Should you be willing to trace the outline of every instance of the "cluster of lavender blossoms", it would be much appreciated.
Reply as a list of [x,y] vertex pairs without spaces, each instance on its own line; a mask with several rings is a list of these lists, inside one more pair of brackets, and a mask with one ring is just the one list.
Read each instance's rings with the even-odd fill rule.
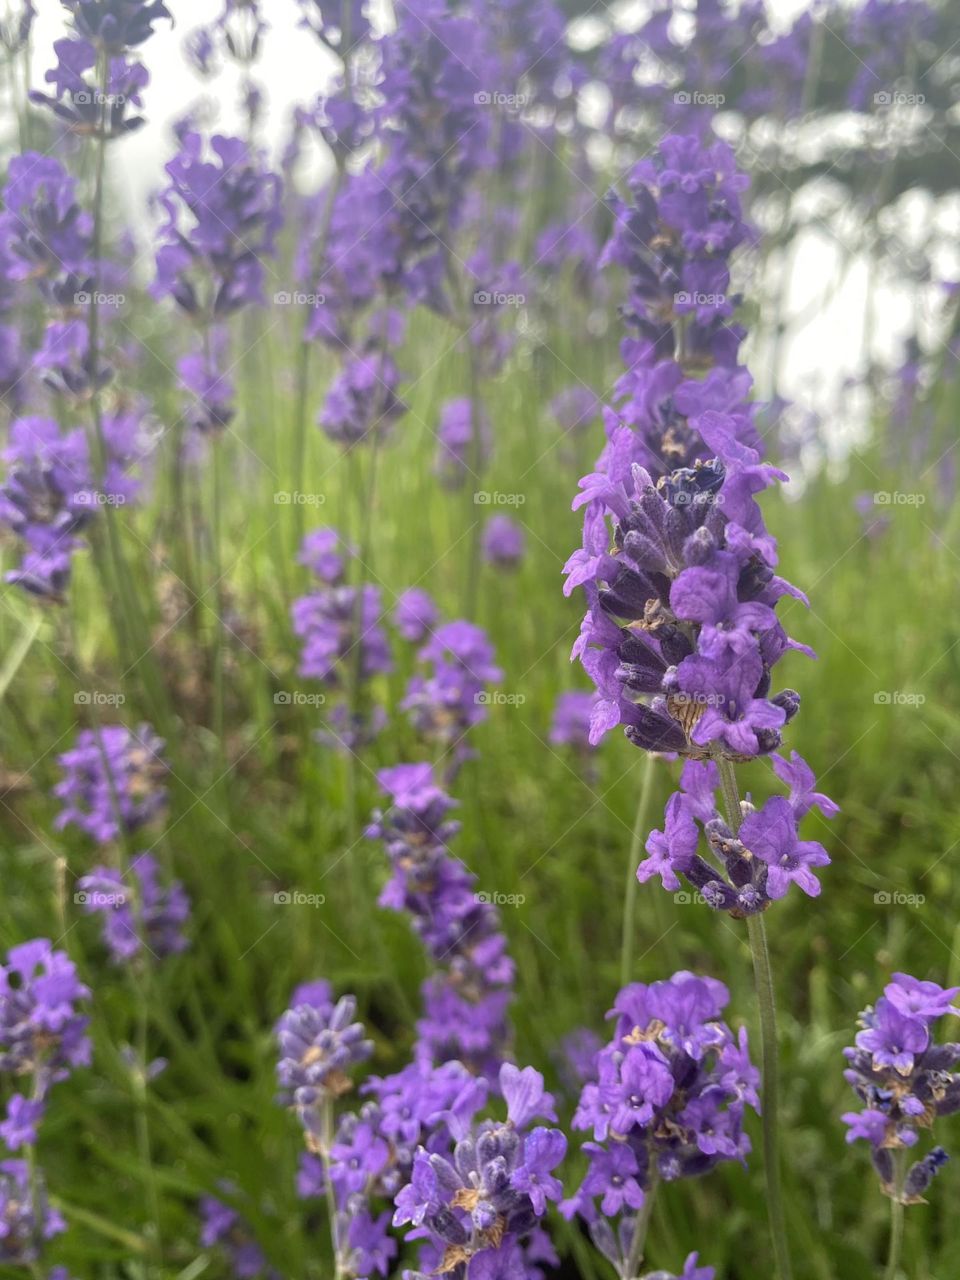
[[456,803],[436,782],[431,764],[401,765],[380,771],[378,781],[391,800],[388,809],[375,813],[367,836],[383,840],[393,873],[380,897],[380,906],[407,913],[438,971],[426,979],[422,988],[425,1015],[418,1023],[418,1055],[435,1064],[456,1058],[493,1082],[507,1054],[511,1036],[507,1019],[514,974],[496,907],[477,888],[477,877],[449,851],[449,843],[459,831],[459,824],[448,816]]
[[32,1155],[52,1085],[66,1079],[73,1069],[90,1065],[91,1048],[87,1032],[89,1019],[80,1007],[91,993],[79,980],[71,959],[45,939],[37,939],[12,948],[0,970],[0,1078],[15,1085],[8,1097],[5,1118],[0,1125],[0,1138],[11,1156],[0,1163],[0,1262],[29,1268],[40,1259],[43,1243],[67,1229],[62,1215],[48,1203],[43,1177]]
[[614,1039],[595,1055],[592,1073],[582,1090],[572,1127],[593,1132],[593,1141],[583,1144],[591,1164],[579,1191],[562,1206],[567,1217],[577,1213],[589,1224],[592,1240],[624,1280],[632,1280],[639,1259],[632,1251],[637,1216],[656,1183],[703,1174],[725,1160],[744,1160],[751,1147],[743,1128],[745,1106],[760,1110],[756,1089],[760,1075],[750,1062],[745,1028],[736,1037],[721,1017],[730,995],[722,982],[683,971],[662,982],[630,984],[619,993],[610,1016],[617,1019]]
[[931,1026],[946,1014],[960,1016],[960,1010],[955,1003],[960,987],[945,988],[898,971],[876,1004],[863,1012],[854,1046],[843,1051],[849,1065],[843,1074],[863,1105],[863,1110],[844,1114],[848,1142],[869,1141],[873,1163],[886,1194],[903,1205],[922,1203],[924,1192],[949,1156],[939,1144],[907,1168],[901,1160],[919,1141],[920,1131],[931,1130],[939,1117],[960,1111],[960,1043],[937,1043],[932,1039]]
[[470,751],[464,741],[470,729],[486,718],[489,696],[486,690],[487,683],[499,683],[504,673],[495,665],[493,648],[483,629],[467,620],[454,620],[438,626],[418,653],[418,660],[429,667],[428,675],[416,675],[410,680],[402,707],[408,711],[417,730],[428,739],[452,751],[456,764],[469,757]]
[[[582,585],[590,605],[574,649],[599,690],[590,733],[592,743],[619,723],[637,747],[687,757],[686,785],[668,804],[665,834],[655,836],[643,878],[663,867],[665,886],[677,889],[676,872],[685,874],[713,906],[740,914],[756,914],[795,881],[807,894],[819,891],[811,868],[829,862],[822,846],[798,839],[797,823],[813,802],[835,812],[833,804],[814,794],[811,770],[798,758],[774,765],[791,787],[791,800],[777,797],[746,817],[739,833],[718,820],[714,792],[729,764],[776,752],[784,726],[798,710],[800,696],[788,689],[773,693],[773,670],[790,650],[812,651],[788,638],[775,612],[782,596],[804,599],[802,593],[776,574],[777,550],[754,496],[786,475],[761,459],[756,403],[749,401],[750,374],[736,362],[744,330],[732,320],[738,299],[731,292],[730,257],[751,235],[738,198],[746,182],[726,144],[671,135],[629,175],[629,200],[610,197],[616,224],[604,258],[626,269],[631,287],[623,313],[630,332],[621,345],[627,368],[617,385],[614,408],[604,409],[607,444],[575,505],[585,507],[583,546],[568,562],[567,592]],[[696,858],[696,818],[702,822],[723,870]],[[727,821],[739,826],[741,814],[727,812]]]
[[299,672],[302,677],[317,680],[346,698],[328,713],[327,726],[320,739],[326,743],[353,750],[371,740],[386,724],[383,708],[366,706],[366,694],[371,680],[394,669],[389,637],[382,621],[385,616],[380,589],[369,583],[347,585],[347,572],[357,553],[333,528],[319,528],[305,535],[298,560],[320,581],[320,587],[294,600],[291,612],[294,633],[302,643]]

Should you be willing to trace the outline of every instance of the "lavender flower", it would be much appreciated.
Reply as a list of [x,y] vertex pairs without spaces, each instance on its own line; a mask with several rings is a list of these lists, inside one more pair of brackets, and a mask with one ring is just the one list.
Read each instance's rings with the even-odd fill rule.
[[402,638],[412,643],[422,643],[437,624],[439,615],[436,605],[427,592],[417,588],[410,588],[398,597],[392,616],[393,622]]
[[40,1256],[39,1243],[50,1240],[66,1230],[66,1223],[59,1211],[49,1205],[40,1174],[33,1176],[26,1160],[8,1159],[0,1162],[0,1260],[12,1265],[28,1266],[36,1262]]
[[[724,984],[682,970],[666,981],[626,986],[619,994],[610,1016],[618,1018],[613,1041],[596,1055],[593,1079],[584,1086],[572,1127],[593,1132],[593,1140],[583,1145],[591,1164],[580,1190],[561,1207],[568,1217],[578,1212],[589,1224],[594,1243],[614,1265],[623,1280],[629,1280],[627,1257],[636,1214],[642,1207],[652,1178],[670,1180],[703,1174],[724,1160],[744,1160],[751,1147],[742,1125],[745,1106],[760,1110],[756,1091],[759,1075],[750,1062],[744,1029],[737,1038],[720,1016],[730,997]],[[607,1219],[622,1219],[626,1229],[615,1233]]]
[[558,695],[548,741],[555,746],[572,746],[585,751],[592,750],[595,745],[590,742],[590,729],[597,702],[597,693],[578,690],[567,690]]
[[60,0],[71,15],[76,32],[83,38],[95,43],[108,53],[116,53],[128,47],[134,47],[146,41],[153,33],[153,26],[164,18],[172,23],[173,18],[162,0]]
[[526,540],[522,527],[512,519],[504,515],[494,515],[486,523],[483,533],[483,554],[488,563],[501,568],[515,568],[522,560],[525,554]]
[[378,780],[391,799],[390,808],[375,812],[367,836],[382,839],[394,873],[380,897],[380,905],[410,914],[414,927],[439,970],[423,984],[424,1017],[418,1024],[420,1047],[427,1059],[437,1064],[447,1059],[459,1059],[489,1079],[495,1079],[510,1039],[506,1019],[514,973],[496,907],[476,891],[477,878],[447,848],[460,826],[448,816],[455,803],[437,783],[429,763],[396,766],[379,772]]
[[483,410],[467,397],[449,400],[442,408],[437,433],[437,448],[435,470],[442,483],[449,488],[459,488],[465,481],[468,473],[477,474],[487,462],[490,456],[492,435],[489,420]]
[[938,1117],[960,1110],[960,1044],[934,1042],[931,1033],[933,1024],[946,1014],[960,1015],[955,1003],[960,987],[946,989],[898,971],[884,990],[884,995],[862,1014],[854,1046],[843,1051],[849,1065],[843,1074],[865,1109],[844,1114],[843,1119],[848,1126],[847,1142],[868,1141],[884,1193],[901,1204],[923,1203],[923,1193],[948,1157],[942,1146],[936,1146],[905,1170],[895,1154],[915,1147],[922,1131],[932,1129]]
[[145,950],[157,959],[183,951],[188,944],[183,929],[190,915],[190,904],[180,882],[174,879],[162,885],[158,863],[150,854],[141,853],[134,856],[127,876],[109,867],[98,867],[78,881],[78,899],[86,912],[103,916],[104,942],[116,962],[125,963]]
[[328,586],[337,586],[342,583],[348,560],[356,554],[352,547],[345,543],[338,531],[328,526],[311,531],[304,537],[298,557],[298,562],[306,567]]
[[357,587],[337,586],[311,593],[294,601],[292,611],[294,633],[304,642],[299,670],[304,677],[317,679],[333,686],[339,685],[351,664],[355,664],[362,679],[368,680],[377,674],[389,672],[393,667],[389,641],[381,622],[383,611],[380,590],[372,585]]
[[98,729],[81,731],[72,749],[57,758],[65,776],[54,788],[54,795],[64,803],[55,823],[58,830],[74,824],[99,843],[107,844],[124,834],[130,834],[155,818],[165,808],[167,793],[163,781],[168,767],[162,755],[164,744],[147,724],[142,724],[134,731],[122,725],[105,725]]
[[87,1034],[88,1018],[78,1010],[79,1003],[89,997],[90,991],[78,980],[75,967],[65,952],[56,950],[47,939],[36,939],[10,949],[5,965],[0,966],[0,1071],[16,1076],[32,1075],[34,1079],[34,1101],[43,1101],[50,1085],[66,1078],[72,1068],[88,1065],[90,1058],[90,1043]]
[[189,130],[181,139],[181,152],[165,167],[171,181],[160,200],[168,219],[159,233],[163,242],[157,254],[156,297],[170,296],[182,310],[208,323],[232,314],[246,305],[263,303],[264,259],[272,256],[281,222],[280,182],[242,140],[218,135],[210,140],[208,157],[202,136]]
[[397,393],[400,377],[397,367],[387,354],[372,349],[347,362],[332,384],[319,417],[319,425],[331,440],[348,447],[385,435],[392,424],[406,412],[406,407]]
[[322,1121],[321,1111],[325,1099],[336,1097],[353,1088],[347,1072],[354,1065],[368,1058],[372,1051],[372,1043],[365,1039],[363,1025],[353,1021],[356,1010],[356,999],[351,996],[342,998],[335,1006],[304,1002],[290,1008],[281,1018],[278,1028],[280,1059],[277,1070],[279,1082],[290,1105],[295,1107],[302,1124],[309,1132],[320,1133]]
[[547,1201],[559,1199],[563,1188],[553,1172],[566,1154],[566,1139],[560,1130],[530,1125],[535,1118],[556,1119],[551,1096],[543,1090],[543,1077],[530,1066],[522,1071],[507,1063],[500,1070],[499,1085],[507,1104],[507,1123],[474,1120],[486,1100],[482,1090],[467,1091],[455,1106],[449,1122],[454,1140],[446,1153],[419,1149],[415,1157],[410,1183],[396,1195],[395,1226],[413,1226],[412,1238],[427,1237],[420,1270],[411,1274],[417,1278],[441,1270],[455,1279],[525,1275],[523,1244],[546,1211]]
[[466,620],[456,620],[438,627],[418,654],[420,662],[432,665],[429,676],[416,676],[410,681],[402,707],[410,712],[414,723],[420,732],[447,745],[459,744],[469,729],[485,718],[487,698],[485,684],[502,680],[502,672],[494,663],[493,649],[483,630]]
[[[200,1201],[199,1207],[201,1223],[200,1241],[204,1248],[218,1247],[224,1251],[237,1280],[279,1280],[279,1274],[269,1266],[262,1249],[256,1240],[249,1225],[237,1210],[213,1196],[205,1196]],[[231,1193],[235,1190],[230,1184],[223,1184],[222,1189],[225,1193]]]
[[564,433],[580,433],[586,431],[600,415],[601,407],[598,397],[591,389],[581,384],[575,384],[558,393],[550,403],[550,412]]

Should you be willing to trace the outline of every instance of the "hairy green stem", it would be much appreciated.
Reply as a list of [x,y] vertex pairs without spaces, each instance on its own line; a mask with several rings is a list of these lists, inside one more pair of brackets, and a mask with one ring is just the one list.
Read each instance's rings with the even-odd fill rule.
[[638,884],[636,872],[645,837],[649,831],[649,810],[656,765],[656,757],[649,753],[645,757],[641,784],[629,849],[625,878],[625,890],[621,945],[620,986],[626,986],[631,979],[636,906]]
[[903,1186],[906,1169],[906,1150],[897,1151],[896,1160],[895,1194],[891,1199],[890,1235],[888,1257],[884,1273],[884,1280],[896,1280],[902,1250],[904,1235],[904,1205],[902,1200]]
[[[778,1117],[778,1040],[773,977],[763,915],[747,916],[748,937],[752,956],[761,1035],[762,1107],[762,1136],[768,1217],[778,1280],[792,1280],[792,1269],[787,1238],[781,1182]],[[733,764],[722,757],[718,761],[721,786],[729,824],[735,833],[739,831],[742,819],[739,791]]]
[[324,1173],[324,1183],[326,1203],[328,1212],[333,1256],[333,1280],[342,1280],[343,1274],[337,1222],[337,1210],[335,1193],[330,1172],[330,1153],[333,1142],[334,1128],[333,1099],[325,1095],[322,1105],[320,1155]]
[[658,1173],[655,1168],[650,1176],[650,1180],[645,1192],[643,1204],[637,1216],[629,1253],[627,1258],[623,1280],[638,1280],[639,1271],[645,1255],[645,1246],[659,1181]]

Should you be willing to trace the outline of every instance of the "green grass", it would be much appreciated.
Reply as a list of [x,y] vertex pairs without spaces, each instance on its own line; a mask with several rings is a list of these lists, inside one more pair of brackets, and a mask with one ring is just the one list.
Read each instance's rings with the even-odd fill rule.
[[[376,1041],[376,1070],[401,1066],[409,1049],[425,959],[404,920],[375,905],[386,871],[380,847],[361,838],[364,820],[376,801],[375,768],[425,753],[397,707],[413,656],[400,646],[397,672],[377,688],[393,712],[390,728],[354,767],[312,742],[320,712],[273,702],[278,690],[318,691],[298,677],[288,604],[309,584],[292,559],[301,528],[332,522],[356,539],[369,510],[372,534],[365,576],[382,587],[386,606],[414,582],[431,591],[447,616],[460,616],[472,525],[489,512],[466,492],[446,494],[432,476],[433,433],[441,401],[464,390],[467,366],[450,325],[417,316],[400,365],[411,373],[410,410],[383,451],[371,497],[369,453],[344,461],[311,424],[330,367],[314,368],[306,469],[297,473],[292,317],[281,322],[241,363],[241,417],[223,441],[225,595],[243,642],[226,646],[224,735],[212,730],[211,467],[192,470],[187,509],[173,509],[169,488],[171,432],[161,441],[154,498],[117,516],[127,597],[104,594],[105,546],[81,556],[67,606],[42,612],[7,588],[0,599],[3,695],[0,762],[9,779],[0,809],[5,895],[0,941],[5,947],[40,933],[67,947],[93,991],[94,1065],[56,1088],[39,1155],[72,1227],[50,1254],[82,1278],[225,1276],[219,1259],[197,1259],[195,1199],[227,1177],[279,1274],[293,1278],[329,1275],[323,1218],[293,1195],[300,1128],[275,1102],[273,1028],[295,983],[322,975],[357,995]],[[953,873],[960,839],[960,624],[956,610],[957,540],[932,479],[892,467],[879,445],[837,477],[814,477],[798,502],[767,495],[768,521],[781,540],[784,574],[810,591],[812,608],[784,607],[789,630],[820,653],[783,662],[784,680],[802,691],[803,707],[788,736],[844,811],[832,825],[807,820],[834,858],[816,902],[794,892],[767,916],[781,1011],[785,1196],[797,1278],[867,1280],[882,1265],[888,1210],[864,1151],[845,1147],[839,1115],[852,1101],[840,1073],[857,1014],[898,966],[942,982],[960,980],[960,888]],[[497,447],[482,488],[520,495],[530,554],[513,577],[484,570],[476,619],[490,630],[514,705],[494,706],[456,786],[464,828],[457,848],[485,889],[524,897],[502,914],[517,968],[516,1055],[556,1079],[557,1042],[576,1026],[601,1027],[619,984],[623,888],[643,757],[615,733],[588,762],[546,742],[556,694],[585,678],[568,660],[582,605],[562,598],[561,565],[580,535],[569,501],[601,440],[562,440],[545,407],[558,390],[577,378],[605,391],[617,373],[616,335],[586,341],[583,309],[574,300],[539,337],[526,333],[506,371],[484,389]],[[170,1063],[146,1095],[153,1173],[137,1143],[137,1092],[120,1050],[134,1040],[142,990],[105,960],[94,923],[73,904],[73,882],[97,857],[82,837],[54,832],[56,756],[91,717],[77,690],[124,693],[122,709],[100,708],[103,719],[152,720],[167,737],[173,769],[168,822],[143,837],[186,884],[195,906],[192,949],[160,966],[150,979],[148,1049]],[[724,1280],[758,1280],[771,1274],[759,1156],[746,1168],[725,1168],[696,1183],[667,1186],[653,1215],[648,1262],[673,1269],[695,1247]],[[685,966],[721,977],[731,988],[730,1022],[757,1025],[745,928],[648,885],[638,892],[633,978],[650,981]],[[949,1164],[931,1191],[931,1204],[908,1209],[903,1272],[914,1280],[945,1280],[960,1245],[960,1167]],[[853,496],[880,489],[927,493],[926,505],[893,507],[887,532],[866,538]],[[559,1227],[566,1276],[602,1276],[606,1269],[571,1228]],[[188,543],[201,599],[180,622],[159,607],[183,573]],[[165,1262],[158,1270],[144,1260],[150,1177],[159,1195]],[[160,355],[147,373],[160,421],[174,422],[177,408]],[[742,769],[742,786],[763,796],[771,775],[763,762]],[[279,889],[324,895],[320,908],[275,905]],[[654,817],[675,781],[677,765],[657,764]],[[274,494],[294,490],[324,498],[316,508],[277,504]],[[880,690],[925,695],[921,706],[877,703]],[[877,903],[879,893],[924,896],[922,905]],[[117,642],[126,610],[133,638]]]

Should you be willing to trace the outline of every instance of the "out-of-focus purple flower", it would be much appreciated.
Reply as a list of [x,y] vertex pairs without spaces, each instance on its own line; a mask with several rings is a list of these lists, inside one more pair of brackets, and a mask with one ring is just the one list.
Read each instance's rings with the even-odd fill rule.
[[398,394],[400,375],[395,363],[385,352],[372,349],[365,353],[349,359],[332,383],[319,416],[318,423],[326,435],[338,444],[349,447],[373,438],[386,435],[391,425],[406,413],[406,406]]
[[557,394],[550,403],[550,412],[564,433],[580,433],[589,428],[600,417],[601,405],[595,392],[581,384],[575,384]]
[[65,776],[54,788],[54,794],[64,805],[54,824],[60,830],[74,824],[100,844],[110,843],[123,833],[130,834],[156,817],[165,807],[167,795],[164,779],[169,769],[162,755],[164,744],[146,723],[134,730],[122,725],[105,725],[97,729],[81,731],[73,748],[57,758]]
[[203,434],[216,434],[229,427],[235,416],[235,386],[232,378],[226,370],[228,337],[222,326],[213,326],[205,343],[179,360],[177,370],[181,387],[187,392],[187,407],[184,415],[190,426]]
[[104,942],[118,964],[128,961],[145,950],[156,959],[183,951],[188,945],[183,928],[190,916],[190,902],[180,882],[176,880],[161,884],[159,865],[149,853],[136,854],[126,875],[112,868],[98,867],[78,881],[78,899],[86,912],[103,916]]
[[[262,1249],[256,1240],[249,1225],[237,1210],[212,1195],[200,1199],[200,1243],[205,1248],[221,1247],[237,1280],[279,1280],[279,1273],[269,1266]],[[225,1194],[234,1192],[234,1187],[223,1183],[222,1190]]]
[[75,967],[65,952],[56,950],[47,939],[36,939],[10,949],[4,965],[0,966],[0,1071],[16,1076],[34,1074],[34,1100],[42,1100],[51,1084],[66,1078],[72,1068],[88,1065],[90,1058],[90,1044],[87,1034],[88,1018],[79,1011],[79,1003],[89,997],[89,991],[78,979]]
[[45,1107],[41,1099],[29,1099],[18,1093],[14,1093],[8,1102],[5,1120],[0,1125],[0,1136],[9,1151],[14,1152],[26,1145],[36,1144],[38,1126],[44,1115]]
[[[447,401],[441,410],[437,433],[437,447],[435,470],[442,483],[449,488],[457,488],[464,483],[468,474],[478,475],[489,460],[492,438],[490,423],[485,411],[466,396]],[[474,418],[477,425],[474,430]]]
[[55,88],[51,95],[35,91],[30,93],[31,101],[49,108],[65,123],[70,131],[81,136],[109,139],[121,137],[143,127],[145,117],[128,115],[129,107],[143,108],[142,92],[150,81],[144,64],[128,57],[121,47],[108,60],[105,87],[99,76],[100,59],[97,47],[87,39],[66,38],[55,42],[54,51],[59,59],[57,65],[46,73],[45,80]]
[[917,1145],[921,1133],[931,1129],[939,1117],[960,1111],[960,1043],[937,1043],[932,1037],[932,1026],[941,1016],[960,1012],[952,1005],[960,988],[947,988],[897,972],[874,1007],[862,1012],[854,1047],[843,1049],[848,1065],[843,1075],[863,1105],[863,1111],[845,1113],[842,1118],[848,1127],[847,1142],[869,1141],[873,1162],[886,1194],[905,1204],[918,1203],[947,1156],[942,1147],[935,1147],[909,1168],[900,1182],[893,1153]]
[[322,581],[329,586],[338,586],[344,578],[347,561],[355,555],[353,548],[347,544],[336,529],[329,527],[323,527],[309,532],[303,539],[297,561],[306,567]]
[[161,20],[174,21],[163,0],[61,0],[62,4],[70,12],[76,32],[83,38],[94,42],[108,53],[116,53],[144,42],[153,34],[154,25]]
[[171,297],[181,309],[209,324],[250,304],[263,303],[264,260],[273,256],[277,233],[281,225],[280,181],[241,139],[216,135],[210,140],[209,154],[199,133],[187,131],[181,139],[181,151],[165,167],[171,183],[160,197],[167,220],[160,230],[161,246],[157,253],[157,274],[153,289],[157,297]]
[[418,654],[420,662],[431,665],[431,673],[426,676],[415,676],[409,684],[403,707],[410,712],[416,727],[426,735],[447,744],[459,743],[468,729],[485,718],[489,697],[485,692],[486,684],[501,681],[503,672],[494,664],[494,653],[485,631],[466,620],[456,620],[438,627]]
[[415,643],[423,642],[438,622],[439,612],[435,603],[427,592],[417,588],[410,588],[399,596],[393,611],[393,622],[401,636],[406,640]]
[[568,690],[559,694],[554,710],[554,714],[549,736],[550,744],[557,746],[571,745],[581,750],[593,750],[589,737],[591,723],[597,700],[597,693],[578,690]]
[[0,1260],[13,1265],[28,1266],[36,1262],[40,1256],[39,1243],[53,1238],[66,1230],[66,1223],[60,1212],[49,1204],[41,1177],[38,1173],[33,1175],[27,1161],[16,1159],[0,1160],[0,1223],[4,1224],[0,1236]]
[[503,568],[514,568],[521,562],[525,554],[526,542],[524,531],[518,523],[506,515],[498,514],[488,518],[483,533],[483,554],[488,563]]
[[449,851],[448,844],[460,827],[447,816],[455,803],[437,783],[430,764],[401,765],[380,772],[377,779],[392,801],[386,811],[377,811],[366,834],[383,840],[394,873],[379,899],[382,906],[407,912],[439,971],[424,983],[425,1016],[418,1025],[421,1046],[430,1061],[438,1064],[451,1057],[466,1062],[489,1079],[494,1079],[504,1058],[509,1037],[506,1016],[514,973],[496,907],[476,890],[477,878]]
[[301,26],[314,32],[323,43],[338,51],[342,57],[347,56],[354,47],[370,35],[370,26],[365,11],[366,0],[297,0],[302,12]]
[[294,601],[292,611],[294,632],[303,643],[299,671],[304,677],[317,679],[334,686],[339,685],[351,667],[355,665],[364,681],[392,669],[392,658],[388,636],[382,624],[383,612],[380,590],[371,584],[358,587],[336,586],[309,594]]

